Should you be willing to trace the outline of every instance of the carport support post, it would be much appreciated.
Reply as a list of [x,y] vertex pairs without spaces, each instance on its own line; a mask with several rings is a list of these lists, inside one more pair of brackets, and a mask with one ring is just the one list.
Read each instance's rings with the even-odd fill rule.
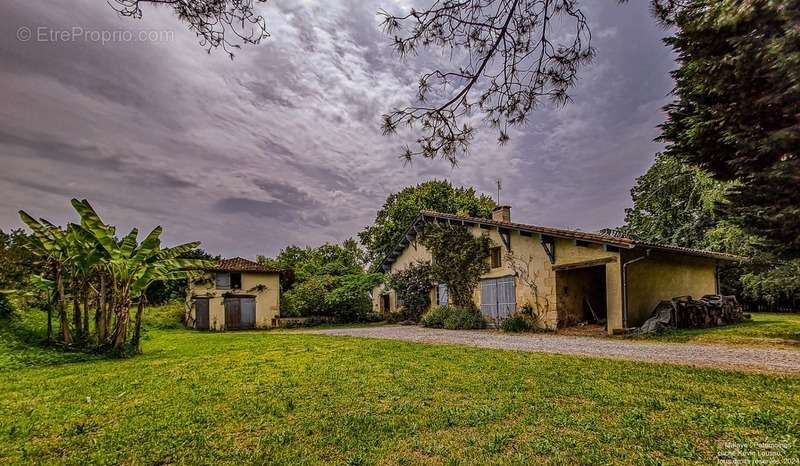
[[650,254],[651,250],[647,249],[644,256],[639,257],[623,263],[622,268],[622,279],[623,317],[623,331],[628,328],[628,276],[627,270],[628,266],[636,262],[646,259]]

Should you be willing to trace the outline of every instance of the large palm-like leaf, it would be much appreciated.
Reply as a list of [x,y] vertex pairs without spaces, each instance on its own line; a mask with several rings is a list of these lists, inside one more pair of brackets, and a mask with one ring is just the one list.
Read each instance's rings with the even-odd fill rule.
[[118,253],[118,245],[115,236],[115,228],[104,223],[99,216],[91,206],[87,200],[72,199],[71,203],[80,216],[81,220],[81,226],[89,232],[99,246],[101,246],[109,256],[113,258],[114,254]]
[[174,259],[186,254],[195,249],[201,244],[198,242],[191,242],[168,248],[162,249],[150,257],[150,262]]
[[36,220],[24,211],[20,210],[19,213],[21,220],[32,230],[33,234],[31,239],[27,244],[28,248],[35,254],[39,256],[45,256],[50,257],[54,255],[60,255],[63,251],[63,244],[60,244],[54,230],[61,230],[57,227],[49,227]]

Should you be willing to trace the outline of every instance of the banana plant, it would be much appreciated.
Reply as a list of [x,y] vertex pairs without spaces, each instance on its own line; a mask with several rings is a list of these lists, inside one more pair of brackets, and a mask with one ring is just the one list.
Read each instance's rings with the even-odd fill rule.
[[66,233],[63,229],[50,223],[44,219],[37,220],[20,209],[19,214],[22,221],[32,230],[33,234],[30,240],[27,244],[27,248],[41,259],[53,275],[54,279],[55,294],[54,299],[59,317],[59,338],[62,343],[68,345],[72,344],[73,340],[67,317],[66,302],[66,296],[64,284],[64,275],[65,269],[72,259],[73,255]]
[[[86,340],[89,336],[89,298],[91,282],[104,272],[104,256],[95,246],[95,242],[83,230],[78,224],[68,224],[67,229],[67,237],[70,246],[74,253],[73,258],[69,265],[70,275],[72,279],[70,285],[73,302],[75,327]],[[98,330],[98,341],[103,341],[101,327],[104,323],[102,319],[98,319],[97,313],[101,310],[99,306],[95,311],[95,325]]]
[[114,229],[104,223],[96,212],[86,200],[73,199],[72,204],[81,217],[81,224],[74,227],[81,237],[93,243],[109,272],[113,294],[113,312],[116,319],[110,342],[115,353],[123,353],[127,337],[130,318],[130,307],[133,299],[138,298],[136,319],[133,344],[138,350],[145,291],[155,280],[171,280],[187,278],[197,270],[214,267],[216,262],[198,259],[184,259],[180,256],[198,247],[200,242],[192,242],[169,248],[161,248],[160,236],[163,229],[159,226],[155,228],[139,243],[138,239],[138,230],[134,229],[119,241],[114,235]]

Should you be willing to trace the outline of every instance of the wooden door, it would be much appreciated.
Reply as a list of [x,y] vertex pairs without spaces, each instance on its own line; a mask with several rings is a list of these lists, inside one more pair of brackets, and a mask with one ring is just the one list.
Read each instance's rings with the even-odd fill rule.
[[238,298],[228,298],[224,301],[225,313],[225,328],[231,330],[241,328],[241,300]]
[[245,297],[240,299],[241,313],[241,328],[246,328],[251,329],[256,327],[256,305],[255,298],[251,297]]
[[199,330],[209,330],[209,298],[196,298],[195,301],[195,328]]

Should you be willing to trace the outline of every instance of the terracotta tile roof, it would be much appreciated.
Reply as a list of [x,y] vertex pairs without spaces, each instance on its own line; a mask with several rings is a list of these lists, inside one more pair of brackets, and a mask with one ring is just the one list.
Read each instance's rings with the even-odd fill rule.
[[266,267],[256,262],[239,257],[235,257],[228,259],[223,259],[219,261],[217,267],[209,269],[210,271],[229,272],[243,272],[266,273],[280,273],[284,271],[280,269]]
[[603,234],[563,229],[511,222],[496,221],[491,219],[468,217],[464,217],[452,214],[445,214],[432,211],[422,211],[421,215],[425,217],[469,222],[502,227],[515,230],[528,231],[556,237],[563,237],[573,239],[577,239],[624,247],[628,247],[634,244],[634,240],[628,238]]
[[574,239],[618,247],[624,249],[631,249],[638,248],[653,249],[687,255],[710,258],[728,261],[739,261],[744,258],[735,255],[640,241],[620,236],[541,226],[511,222],[498,221],[484,218],[469,217],[423,210],[404,236],[398,243],[394,251],[385,257],[380,265],[387,265],[392,263],[402,250],[409,234],[413,232],[413,228],[421,221],[438,220],[444,220],[469,224],[490,226],[533,233],[560,238]]

